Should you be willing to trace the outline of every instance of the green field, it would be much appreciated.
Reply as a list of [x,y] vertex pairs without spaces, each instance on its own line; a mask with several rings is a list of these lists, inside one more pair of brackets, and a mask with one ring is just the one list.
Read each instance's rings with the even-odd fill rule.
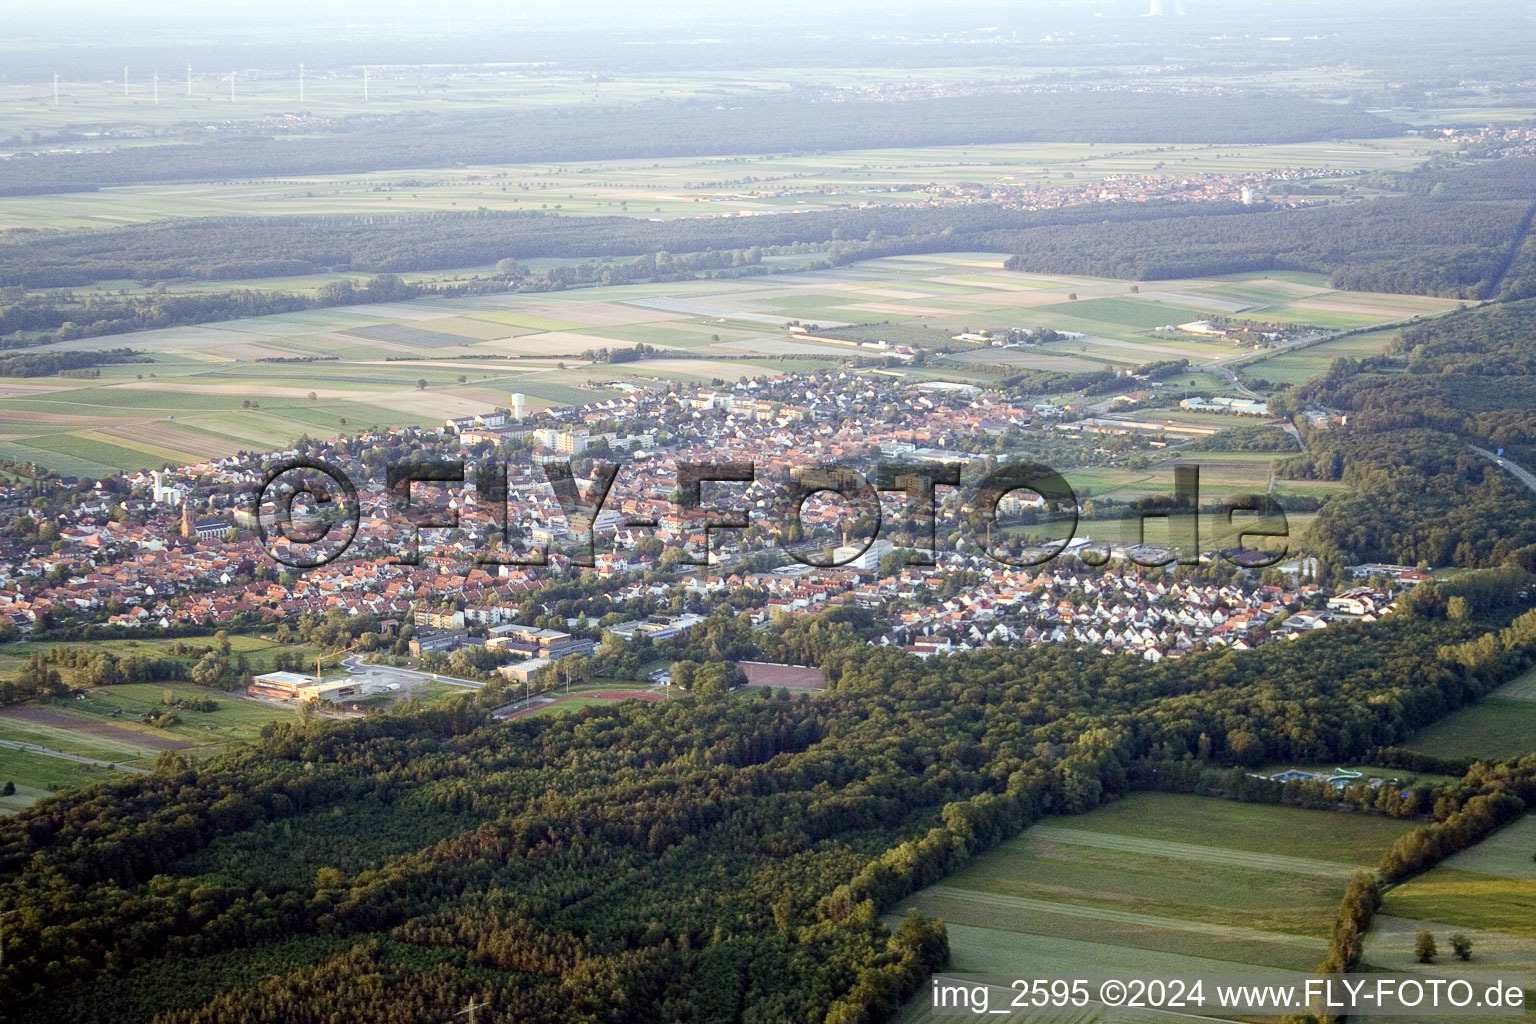
[[102,761],[149,767],[155,757],[155,752],[136,742],[133,732],[123,728],[121,738],[113,738],[0,715],[0,741],[27,744]]
[[[1491,695],[1420,731],[1403,746],[1412,750],[1441,757],[1499,759],[1518,757],[1536,752],[1536,700]],[[1518,685],[1529,687],[1532,678],[1528,674]]]
[[[270,722],[292,719],[293,710],[246,699],[242,694],[212,691],[186,683],[144,683],[119,685],[89,691],[85,699],[68,702],[62,707],[66,712],[84,717],[113,718],[165,711],[162,701],[168,690],[175,697],[212,698],[219,706],[212,712],[177,711],[184,723],[167,729],[154,729],[155,735],[167,735],[203,746],[258,738],[262,726]],[[113,714],[117,708],[122,708],[121,716]]]
[[1342,358],[1360,358],[1382,354],[1399,333],[1396,328],[1357,334],[1265,358],[1252,360],[1243,364],[1241,374],[1246,379],[1261,379],[1277,384],[1298,384],[1327,372],[1335,359]]
[[1208,961],[1307,971],[1322,957],[1338,898],[1352,873],[1372,863],[1409,824],[1379,817],[1307,811],[1164,794],[1137,794],[1084,815],[1050,819],[971,863],[964,870],[902,903],[942,917],[950,926],[954,971],[1021,970],[1070,950],[1070,959],[1099,964],[1110,970],[1130,970],[1150,960],[1166,966],[1186,957],[1198,961],[1185,970],[1211,969]]
[[[65,699],[28,705],[66,720],[37,721],[0,715],[0,741],[24,744],[97,760],[147,769],[152,768],[167,740],[183,745],[180,754],[201,758],[229,749],[232,745],[255,740],[266,723],[292,718],[293,710],[245,699],[244,694],[210,690],[183,680],[81,689]],[[0,808],[21,809],[50,791],[108,777],[111,770],[84,765],[39,752],[0,748],[0,760],[13,774],[0,773],[0,781],[16,781],[19,791],[16,796],[0,802]],[[190,665],[201,654],[173,654],[177,642],[197,651],[212,642],[211,635],[172,639],[127,639],[60,644],[11,643],[0,647],[0,677],[14,673],[34,652],[45,654],[56,646],[78,651],[177,659]],[[311,648],[282,646],[258,637],[235,634],[229,637],[232,659],[244,659],[249,672],[269,671],[278,652],[310,657],[317,653]],[[142,715],[156,716],[172,709],[163,703],[167,691],[177,698],[211,698],[219,706],[212,712],[176,710],[181,723],[165,729],[139,722]],[[65,666],[60,669],[65,684],[77,683],[74,669]]]
[[1536,668],[1523,674],[1494,692],[1493,696],[1504,699],[1536,701]]
[[16,751],[8,748],[0,748],[0,785],[7,780],[16,784],[16,793],[10,796],[0,796],[0,814],[16,813],[53,792],[126,777],[125,773],[106,768],[99,768],[61,759]]
[[[1468,972],[1525,974],[1527,990],[1527,1018],[1536,1014],[1529,1006],[1536,972],[1536,864],[1531,859],[1536,846],[1536,814],[1528,814],[1470,848],[1456,854],[1430,870],[1388,890],[1365,943],[1363,961],[1371,969],[1400,973],[1454,976]],[[1419,964],[1414,956],[1415,936],[1423,929],[1431,932],[1441,953],[1431,965]],[[1473,941],[1472,960],[1463,963],[1452,956],[1449,937],[1459,931]]]
[[[129,222],[228,214],[233,207],[268,215],[474,210],[558,210],[563,215],[639,215],[664,218],[772,213],[837,206],[853,201],[875,204],[910,201],[910,188],[984,180],[1010,185],[1022,180],[1048,187],[1064,171],[1081,181],[1125,174],[1210,172],[1209,147],[1189,145],[1132,145],[1109,147],[1054,142],[896,148],[817,153],[767,154],[749,158],[755,183],[735,187],[719,183],[720,164],[708,157],[411,169],[220,182],[125,186],[71,194],[0,199],[0,227],[103,229]],[[363,105],[359,79],[309,82],[305,106],[323,116],[390,113],[411,109],[467,110],[505,104],[623,104],[659,97],[780,94],[789,86],[773,74],[712,75],[631,75],[599,85],[558,75],[438,74],[432,69],[400,69],[405,79],[375,80],[372,101]],[[242,82],[232,102],[226,80],[196,79],[192,97],[163,90],[161,105],[149,103],[147,82],[134,83],[127,98],[115,84],[65,82],[57,109],[35,90],[0,85],[0,99],[14,131],[44,131],[129,119],[136,125],[248,118],[291,112],[297,83],[268,80]],[[1409,168],[1450,143],[1429,137],[1230,147],[1221,157],[1221,170],[1237,172],[1301,166],[1380,170]],[[943,79],[974,72],[969,68],[924,69],[925,76]],[[861,68],[859,88],[868,88],[867,77],[881,72]],[[803,73],[783,68],[775,74],[793,79]],[[997,71],[1015,77],[1017,68]]]
[[[1311,970],[1323,956],[1339,898],[1353,872],[1373,865],[1387,847],[1413,824],[1380,817],[1248,804],[1172,794],[1138,793],[1083,815],[1049,819],[968,864],[962,871],[904,901],[891,919],[913,906],[946,921],[954,972],[1069,977],[1080,973],[1177,975]],[[922,993],[904,1010],[901,1021],[928,1020]]]
[[[229,749],[232,745],[256,740],[264,724],[292,718],[293,710],[248,700],[242,695],[208,690],[184,682],[127,684],[85,691],[63,701],[28,705],[61,717],[46,723],[0,716],[0,740],[150,770],[168,740],[183,745],[178,753],[200,759]],[[0,746],[0,782],[15,781],[19,790],[14,796],[0,799],[0,810],[14,812],[51,792],[125,774],[106,766],[86,765],[41,752]],[[168,690],[176,698],[211,698],[219,705],[212,711],[174,710],[181,722],[166,729],[139,722],[142,714],[158,715],[171,709],[162,702]]]

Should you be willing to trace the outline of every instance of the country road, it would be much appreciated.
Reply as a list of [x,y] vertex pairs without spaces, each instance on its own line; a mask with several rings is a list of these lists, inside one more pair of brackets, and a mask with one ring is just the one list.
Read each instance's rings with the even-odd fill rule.
[[1488,459],[1495,462],[1508,471],[1532,491],[1536,493],[1536,475],[1515,463],[1507,457],[1502,457],[1491,451],[1469,444],[1469,448]]
[[1264,398],[1246,386],[1231,368],[1252,361],[1259,361],[1297,349],[1307,347],[1327,341],[1345,332],[1321,332],[1311,334],[1268,348],[1247,350],[1199,365],[1197,369],[1218,374],[1245,398],[1260,400]]
[[18,741],[0,740],[0,748],[10,749],[22,752],[38,754],[98,767],[103,767],[134,774],[149,774],[148,770],[115,762],[105,761],[67,753],[38,745]]
[[1298,445],[1301,452],[1306,453],[1308,449],[1305,441],[1299,430],[1294,424],[1288,423],[1284,423],[1281,428],[1293,438]]

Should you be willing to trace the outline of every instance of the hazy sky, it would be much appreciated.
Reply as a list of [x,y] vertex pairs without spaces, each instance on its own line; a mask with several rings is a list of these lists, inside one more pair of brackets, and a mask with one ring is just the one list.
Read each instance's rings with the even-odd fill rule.
[[[1288,62],[1404,64],[1413,57],[1423,75],[1476,72],[1474,63],[1457,68],[1425,59],[1432,49],[1455,57],[1522,45],[1536,32],[1536,6],[1526,0],[1184,0],[1187,17],[1174,17],[1176,0],[1162,0],[1168,17],[1147,18],[1149,0],[834,0],[540,0],[461,0],[436,6],[415,0],[281,0],[229,5],[197,0],[0,0],[0,81],[43,81],[54,72],[97,78],[125,65],[176,67],[187,61],[223,67],[278,68],[303,60],[315,67],[379,63],[467,63],[548,61],[595,70],[667,70],[668,56],[637,57],[638,44],[718,43],[718,66],[781,66],[824,62],[951,65],[955,62],[1060,61],[1074,42],[1128,43],[1123,55],[1130,64],[1160,61],[1198,45],[1208,60],[1211,39],[1296,38],[1296,50],[1280,57]],[[1012,54],[999,47],[977,58],[977,41],[1017,44]],[[695,69],[710,63],[702,45],[683,61]],[[1238,42],[1238,60],[1269,59]],[[1026,52],[1044,41],[1062,52],[1045,56]],[[1095,64],[1115,59],[1101,49]]]

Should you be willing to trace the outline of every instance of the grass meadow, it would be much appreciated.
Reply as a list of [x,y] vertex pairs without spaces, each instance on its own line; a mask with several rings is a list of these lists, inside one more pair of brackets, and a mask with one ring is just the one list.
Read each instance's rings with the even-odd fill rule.
[[[1459,758],[1505,759],[1536,753],[1536,699],[1494,694],[1423,729],[1404,745],[1411,750],[1442,757]],[[1509,686],[1531,687],[1531,677],[1529,673]]]
[[[953,972],[1074,976],[1084,973],[1177,975],[1311,970],[1324,954],[1338,901],[1353,872],[1373,865],[1387,846],[1414,824],[1381,817],[1248,804],[1173,794],[1139,793],[1083,815],[1048,819],[970,863],[960,872],[902,902],[893,918],[913,906],[943,919],[949,932]],[[926,1020],[921,993],[899,1019],[906,1022]]]
[[[1536,978],[1536,837],[1536,814],[1527,814],[1470,848],[1457,853],[1430,870],[1388,890],[1364,944],[1363,963],[1368,971],[1453,977],[1472,972],[1517,974],[1526,976],[1526,1018],[1531,1017],[1532,978]],[[1425,930],[1433,934],[1440,952],[1433,964],[1419,964],[1414,954],[1416,935]],[[1472,960],[1463,963],[1451,954],[1450,936],[1460,932],[1472,941]]]

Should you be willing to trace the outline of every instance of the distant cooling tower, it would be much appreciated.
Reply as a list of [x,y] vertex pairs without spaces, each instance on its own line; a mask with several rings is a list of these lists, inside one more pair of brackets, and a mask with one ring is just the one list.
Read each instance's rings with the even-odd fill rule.
[[1150,0],[1150,6],[1148,12],[1148,16],[1162,16],[1164,13],[1163,0]]

